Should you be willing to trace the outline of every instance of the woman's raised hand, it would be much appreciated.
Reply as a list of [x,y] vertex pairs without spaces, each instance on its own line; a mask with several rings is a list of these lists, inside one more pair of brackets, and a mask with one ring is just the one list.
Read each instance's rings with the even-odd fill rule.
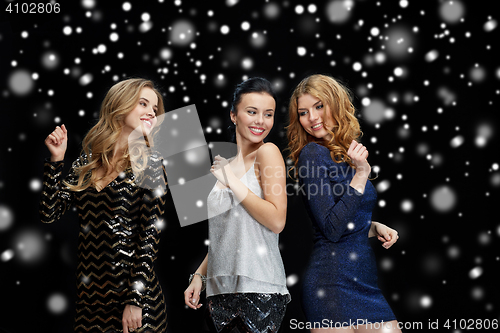
[[224,158],[219,155],[218,155],[214,157],[214,161],[210,171],[217,179],[220,183],[227,187],[229,187],[228,175],[232,174],[232,170],[227,159]]
[[53,132],[49,134],[45,140],[45,144],[49,150],[51,154],[51,161],[56,162],[54,161],[59,161],[63,160],[67,147],[67,130],[64,124],[60,126],[62,127],[57,126]]
[[367,161],[368,151],[366,147],[354,140],[350,144],[347,154],[351,159],[356,168],[356,172],[359,172],[368,177],[371,171],[371,167]]

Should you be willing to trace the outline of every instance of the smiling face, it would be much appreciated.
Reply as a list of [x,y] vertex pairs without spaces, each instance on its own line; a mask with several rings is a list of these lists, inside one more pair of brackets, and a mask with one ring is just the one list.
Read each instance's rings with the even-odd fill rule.
[[298,115],[300,123],[306,132],[313,137],[329,141],[332,137],[326,128],[332,131],[335,123],[329,106],[324,104],[321,100],[309,94],[304,94],[298,98]]
[[241,99],[238,105],[236,106],[237,110],[236,114],[231,111],[231,121],[236,124],[236,135],[238,143],[243,143],[243,141],[248,141],[251,143],[261,143],[269,133],[273,126],[274,122],[274,116],[276,104],[274,98],[270,95],[266,93],[257,93],[253,92],[242,95]]
[[130,133],[137,128],[141,127],[144,135],[149,134],[152,128],[156,125],[157,121],[156,115],[158,108],[158,98],[156,94],[150,87],[145,87],[141,90],[137,104],[133,110],[128,113],[124,120],[123,132]]

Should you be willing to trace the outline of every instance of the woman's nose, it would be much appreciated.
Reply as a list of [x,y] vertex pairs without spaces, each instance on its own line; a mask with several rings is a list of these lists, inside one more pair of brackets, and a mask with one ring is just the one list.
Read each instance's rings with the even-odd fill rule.
[[311,111],[310,109],[309,115],[309,119],[310,121],[314,121],[318,119],[319,117],[317,112],[313,109]]

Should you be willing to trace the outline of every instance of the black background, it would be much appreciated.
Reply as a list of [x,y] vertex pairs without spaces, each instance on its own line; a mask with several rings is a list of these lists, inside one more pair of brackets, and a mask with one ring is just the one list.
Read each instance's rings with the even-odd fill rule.
[[[480,1],[409,1],[406,7],[399,1],[346,1],[351,8],[345,21],[331,22],[330,1],[213,1],[129,1],[131,9],[125,12],[122,1],[59,1],[61,12],[48,14],[22,13],[22,2],[0,2],[0,131],[1,135],[0,162],[0,329],[9,332],[70,332],[72,327],[75,294],[76,242],[78,228],[74,211],[53,225],[42,225],[37,215],[43,159],[49,155],[43,141],[56,125],[66,124],[69,134],[66,168],[78,154],[83,136],[94,123],[104,94],[117,80],[137,76],[153,79],[164,93],[167,111],[195,103],[203,127],[214,129],[205,133],[207,142],[225,140],[231,94],[235,85],[245,77],[264,76],[274,83],[279,97],[274,128],[268,139],[284,150],[288,99],[297,83],[308,74],[325,72],[343,80],[353,90],[371,165],[380,167],[374,186],[389,180],[390,187],[379,194],[379,203],[372,217],[398,230],[401,238],[390,250],[384,250],[376,240],[371,240],[379,263],[379,285],[400,322],[410,324],[420,322],[427,331],[429,322],[439,320],[439,331],[449,330],[444,325],[447,319],[456,319],[457,329],[465,329],[463,319],[499,320],[498,281],[500,223],[494,210],[499,202],[498,106],[500,75],[498,29],[485,29],[485,22],[497,19],[492,8]],[[206,254],[207,223],[203,222],[181,229],[171,199],[156,268],[167,299],[170,332],[198,332],[205,329],[204,310],[187,310],[182,299],[189,274],[194,271]],[[292,332],[291,320],[305,321],[300,306],[300,281],[312,246],[310,224],[299,196],[289,195],[287,226],[279,237],[287,276],[298,277],[298,283],[288,286],[292,296],[281,331]],[[378,100],[393,111],[394,118],[370,121],[370,108],[363,105],[363,99]],[[443,185],[457,198],[455,204],[445,212],[438,211],[432,194]],[[192,42],[181,46],[170,32],[180,19],[192,24]],[[53,295],[61,295],[68,305],[54,312],[48,304]],[[149,13],[150,30],[141,31],[142,13]],[[14,80],[23,70],[31,76],[25,86]],[[83,74],[91,74],[93,79],[85,86],[79,81]],[[19,13],[5,11],[8,4],[19,4]],[[455,148],[450,141],[460,135],[464,143]],[[425,60],[429,51],[438,51],[435,61]],[[243,68],[242,60],[252,58],[252,68]],[[264,36],[262,44],[256,43],[253,32]],[[162,49],[170,49],[170,59],[162,58]],[[386,55],[383,62],[374,61],[376,53]],[[477,277],[469,275],[474,268],[483,272]],[[114,42],[109,39],[113,31],[120,37]],[[397,67],[403,68],[403,76],[394,75]],[[223,25],[229,26],[229,34],[220,32]],[[463,8],[463,14],[453,17],[457,8]],[[250,24],[248,31],[241,28],[242,21]],[[306,48],[304,56],[298,55],[298,47]],[[379,28],[378,36],[372,36],[372,27]],[[97,51],[100,44],[106,47],[105,53]],[[71,27],[71,34],[67,35],[63,27]],[[303,13],[297,13],[297,5],[302,5]],[[476,143],[483,134],[484,144]],[[47,63],[49,53],[56,57]],[[361,71],[353,64],[360,62]]]

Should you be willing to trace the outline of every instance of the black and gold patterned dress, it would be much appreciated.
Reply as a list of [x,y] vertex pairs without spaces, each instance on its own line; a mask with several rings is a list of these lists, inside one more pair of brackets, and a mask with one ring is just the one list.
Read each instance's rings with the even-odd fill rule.
[[[142,307],[142,327],[134,332],[165,332],[167,323],[164,297],[158,280],[154,271],[154,263],[158,249],[166,191],[166,180],[161,159],[157,155],[153,155],[146,170],[150,187],[140,186],[130,167],[100,191],[92,186],[80,192],[71,191],[62,182],[63,162],[45,162],[43,187],[40,204],[40,214],[42,222],[51,223],[59,219],[73,204],[78,212],[80,230],[78,240],[77,290],[75,332],[122,332],[122,316],[125,305],[130,304]],[[83,153],[73,164],[69,174],[65,179],[68,184],[76,184],[78,179],[75,168],[88,162],[88,157]]]

